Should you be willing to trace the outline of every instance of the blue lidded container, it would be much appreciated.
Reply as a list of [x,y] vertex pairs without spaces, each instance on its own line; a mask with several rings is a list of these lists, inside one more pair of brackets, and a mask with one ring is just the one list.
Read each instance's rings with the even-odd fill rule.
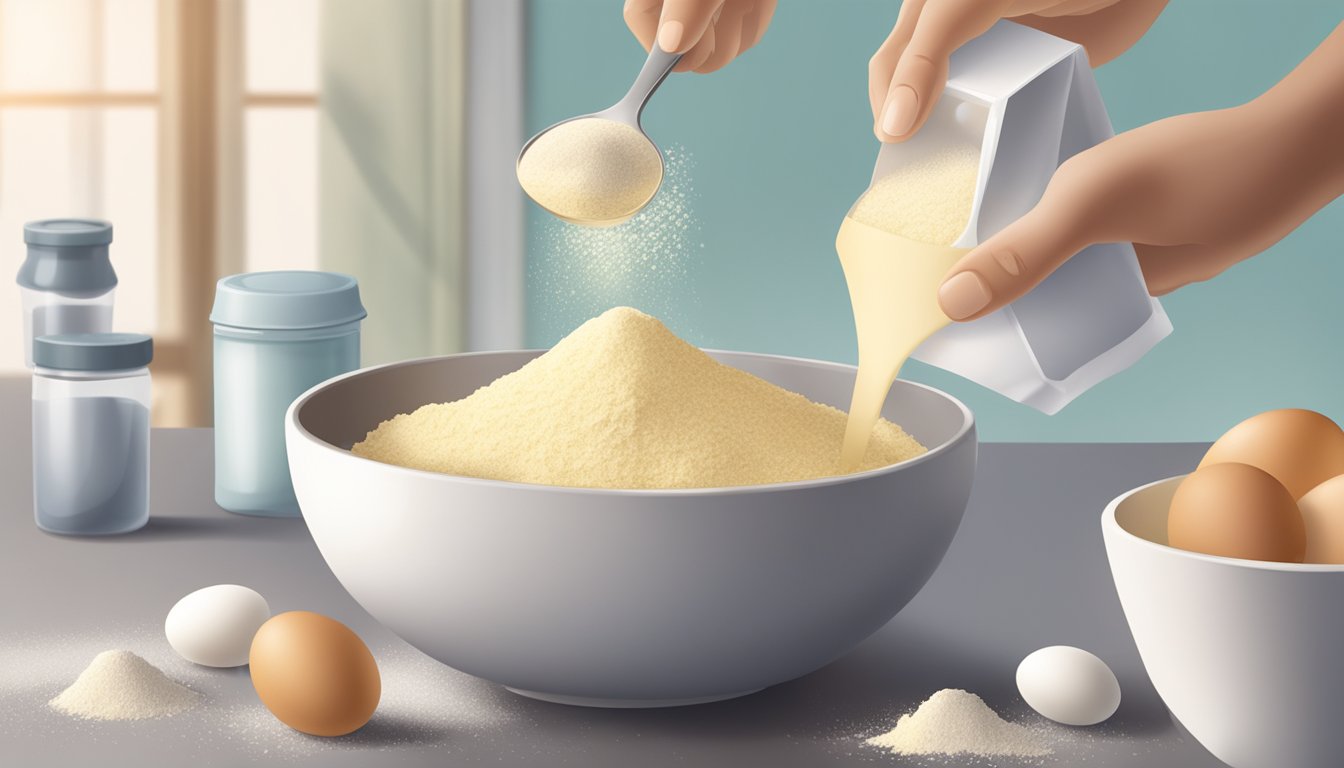
[[214,326],[215,501],[222,508],[240,514],[276,517],[296,517],[300,514],[290,478],[284,434],[284,415],[294,398],[326,379],[357,369],[360,362],[360,321],[368,315],[361,303],[357,280],[350,275],[315,271],[275,271],[233,275],[219,280],[210,319]]
[[114,333],[84,333],[40,336],[33,342],[32,425],[34,510],[36,525],[47,532],[80,535],[104,535],[131,532],[144,526],[149,518],[149,502],[151,377],[147,368],[154,352],[151,337],[140,334]]

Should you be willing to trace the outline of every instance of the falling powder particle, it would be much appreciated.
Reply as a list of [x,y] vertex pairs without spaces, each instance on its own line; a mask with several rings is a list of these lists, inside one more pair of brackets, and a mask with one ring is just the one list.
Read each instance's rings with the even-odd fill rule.
[[157,668],[132,652],[123,649],[100,652],[71,685],[48,703],[53,709],[75,717],[99,720],[138,720],[174,715],[192,708],[200,699],[199,694],[171,680]]
[[656,196],[637,216],[618,226],[602,228],[574,225],[551,216],[538,217],[534,226],[535,241],[529,255],[529,292],[544,299],[535,319],[547,328],[569,330],[612,306],[631,305],[674,322],[677,329],[687,334],[697,300],[694,278],[697,265],[706,255],[700,236],[700,222],[695,210],[694,159],[685,147],[675,144],[665,147],[666,174]]
[[979,151],[971,146],[954,146],[915,159],[878,180],[858,201],[849,215],[861,223],[916,241],[935,245],[950,246],[958,240],[970,218],[978,173]]
[[869,739],[866,743],[903,755],[952,755],[965,754],[983,757],[1039,757],[1051,754],[1052,750],[1038,735],[1026,727],[1003,720],[977,695],[958,689],[943,689],[930,696],[915,712],[901,716],[896,725],[891,731]]
[[642,133],[627,124],[600,118],[583,118],[559,124],[538,137],[520,158],[517,169],[519,183],[531,198],[549,211],[563,217],[590,222],[620,220],[635,212],[652,198],[662,177],[662,162],[658,151]]
[[[675,336],[655,318],[625,306],[588,321],[539,358],[456,402],[429,405],[384,422],[351,450],[357,455],[391,464],[458,475],[560,486],[639,489],[747,486],[837,475],[846,414],[720,362]],[[860,471],[885,466],[923,454],[926,449],[892,422],[878,423]]]

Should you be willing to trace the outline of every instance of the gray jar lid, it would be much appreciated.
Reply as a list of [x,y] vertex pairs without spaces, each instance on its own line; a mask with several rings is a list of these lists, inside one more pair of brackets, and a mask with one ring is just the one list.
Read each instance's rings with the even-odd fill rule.
[[113,239],[113,228],[111,223],[102,220],[69,218],[71,219],[51,219],[28,222],[24,228],[24,242],[30,244],[56,246],[76,246],[109,245]]
[[336,326],[364,319],[367,313],[360,301],[358,284],[355,278],[346,274],[316,271],[274,271],[232,275],[219,280],[209,320],[215,324],[247,329],[268,330],[298,330]]
[[113,371],[139,368],[149,365],[153,356],[152,339],[149,335],[129,333],[81,333],[76,334],[49,335],[37,337],[33,343],[32,355],[34,365],[38,367],[69,371]]
[[26,288],[78,297],[98,296],[115,287],[118,282],[109,258],[108,247],[113,237],[113,228],[109,222],[89,219],[49,219],[26,223],[24,230],[24,240],[28,246],[26,258],[17,276],[17,283]]

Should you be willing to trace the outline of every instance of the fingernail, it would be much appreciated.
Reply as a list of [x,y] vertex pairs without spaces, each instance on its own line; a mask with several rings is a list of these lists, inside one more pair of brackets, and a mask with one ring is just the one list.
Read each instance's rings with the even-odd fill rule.
[[671,53],[677,53],[684,37],[685,29],[683,22],[672,20],[662,24],[657,35],[657,42],[664,51]]
[[1014,277],[1019,276],[1022,272],[1024,267],[1024,263],[1020,257],[1014,252],[1010,250],[995,252],[993,257],[1006,273]]
[[900,137],[910,132],[915,122],[918,105],[918,97],[916,93],[911,87],[902,85],[892,90],[888,97],[883,113],[882,128],[885,133],[894,137]]
[[951,320],[961,320],[971,316],[988,305],[992,297],[989,288],[981,277],[973,271],[964,271],[953,276],[944,282],[939,289],[939,302],[943,311]]

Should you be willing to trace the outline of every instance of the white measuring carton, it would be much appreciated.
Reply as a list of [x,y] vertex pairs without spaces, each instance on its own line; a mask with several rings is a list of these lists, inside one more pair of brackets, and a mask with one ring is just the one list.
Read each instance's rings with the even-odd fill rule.
[[[910,140],[881,147],[872,182],[921,156],[952,144],[981,146],[980,165],[970,221],[956,247],[972,248],[1026,213],[1039,200],[1056,168],[1071,156],[1113,136],[1113,130],[1083,49],[1077,44],[1005,20],[965,45],[951,57],[948,85],[924,127]],[[1096,244],[1077,254],[1030,293],[1004,309],[970,323],[954,323],[932,335],[914,352],[914,358],[957,374],[1051,415],[1094,385],[1134,364],[1173,329],[1160,303],[1149,295],[1131,243]]]

